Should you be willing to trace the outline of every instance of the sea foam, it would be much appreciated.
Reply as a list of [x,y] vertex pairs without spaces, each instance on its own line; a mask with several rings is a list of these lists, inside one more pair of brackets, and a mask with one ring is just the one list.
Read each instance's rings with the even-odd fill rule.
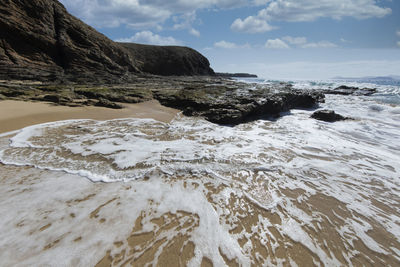
[[[31,126],[21,130],[1,147],[0,161],[5,164],[24,165],[81,175],[95,182],[108,182],[111,189],[129,185],[132,189],[125,192],[113,191],[123,205],[119,210],[126,223],[137,219],[141,211],[149,210],[149,200],[154,213],[143,219],[144,232],[157,228],[151,219],[169,213],[189,212],[190,221],[198,224],[190,233],[190,239],[196,246],[191,264],[195,266],[201,263],[202,257],[208,257],[217,265],[225,264],[221,253],[245,266],[253,264],[279,265],[289,262],[296,265],[300,260],[289,247],[307,251],[315,264],[333,266],[355,264],[360,257],[376,264],[398,261],[400,248],[400,215],[398,210],[400,186],[400,136],[398,106],[364,96],[328,96],[321,108],[329,108],[354,119],[335,123],[320,122],[310,118],[312,111],[295,110],[275,121],[260,120],[232,127],[219,126],[198,118],[176,117],[170,124],[148,119],[123,119],[106,121],[80,120],[67,121]],[[284,248],[286,252],[286,260],[271,257]],[[129,226],[125,226],[117,233],[118,238],[128,235]],[[87,246],[99,240],[94,232]],[[266,255],[258,253],[259,243],[267,251]],[[117,255],[123,249],[112,248],[112,254]],[[104,217],[111,216],[112,208],[107,211]],[[383,234],[390,245],[378,237]],[[177,228],[174,234],[187,233]],[[128,203],[137,203],[136,207],[127,207]],[[128,216],[126,209],[133,211]],[[75,177],[70,183],[77,182]]]

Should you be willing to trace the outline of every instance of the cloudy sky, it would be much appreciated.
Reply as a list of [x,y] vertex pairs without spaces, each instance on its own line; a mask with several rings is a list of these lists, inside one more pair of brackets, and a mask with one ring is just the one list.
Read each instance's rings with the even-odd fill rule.
[[172,0],[61,0],[69,12],[116,41],[166,45],[185,45],[196,49],[208,58],[214,70],[226,72],[248,72],[255,73],[264,78],[275,79],[325,79],[337,76],[353,77],[391,75],[400,75],[400,0],[394,0]]

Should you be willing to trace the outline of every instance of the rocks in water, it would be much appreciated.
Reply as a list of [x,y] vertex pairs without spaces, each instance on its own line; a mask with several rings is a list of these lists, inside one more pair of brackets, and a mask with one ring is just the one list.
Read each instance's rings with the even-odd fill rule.
[[184,115],[191,116],[200,116],[214,123],[226,125],[235,125],[249,121],[274,116],[278,116],[280,112],[284,112],[294,108],[312,108],[319,102],[324,101],[324,94],[313,91],[294,90],[287,87],[283,88],[271,87],[266,86],[265,88],[251,89],[251,86],[244,84],[239,84],[240,88],[230,88],[225,86],[191,89],[184,89],[171,93],[161,91],[155,92],[154,96],[163,105],[176,108],[182,110]]
[[313,108],[319,103],[324,101],[324,95],[319,91],[296,90],[284,83],[274,84],[256,84],[243,83],[223,78],[202,76],[182,77],[171,77],[152,76],[139,79],[134,83],[113,85],[75,84],[50,84],[27,82],[16,84],[0,80],[0,95],[11,99],[49,101],[59,105],[74,106],[93,105],[111,108],[123,108],[119,103],[135,103],[155,99],[164,105],[182,110],[184,115],[191,116],[200,116],[212,122],[225,125],[234,125],[262,118],[275,117],[294,108]]
[[321,90],[326,94],[348,95],[367,96],[374,94],[377,91],[376,88],[366,88],[352,87],[344,85],[343,85],[333,89],[331,89]]
[[[135,81],[137,74],[143,72],[164,75],[214,75],[207,59],[191,48],[130,45],[124,45],[114,42],[73,16],[69,14],[62,4],[55,0],[0,0],[0,79],[9,79],[44,81],[71,81],[81,83],[89,82],[104,83],[121,83]],[[132,46],[137,47],[131,50]]]
[[216,76],[230,78],[258,78],[258,76],[254,74],[244,73],[216,73],[215,72]]
[[332,122],[344,120],[350,119],[348,118],[336,113],[332,110],[317,110],[319,111],[315,111],[311,116],[311,118],[327,122]]
[[174,46],[163,46],[147,45],[131,43],[118,43],[122,46],[127,49],[138,62],[137,66],[141,71],[152,74],[169,76],[176,75],[174,76],[188,75],[214,75],[214,71],[210,68],[210,64],[207,58],[206,58],[198,52],[188,47]]

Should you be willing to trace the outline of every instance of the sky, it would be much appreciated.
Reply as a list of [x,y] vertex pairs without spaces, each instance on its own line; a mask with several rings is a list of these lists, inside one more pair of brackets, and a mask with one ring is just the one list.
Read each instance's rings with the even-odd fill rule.
[[400,0],[174,0],[60,0],[69,12],[115,41],[162,45],[179,45],[192,47],[208,58],[214,70],[220,72],[246,72],[256,74],[260,77],[270,79],[302,80],[307,79],[319,80],[337,77],[354,77],[400,75]]

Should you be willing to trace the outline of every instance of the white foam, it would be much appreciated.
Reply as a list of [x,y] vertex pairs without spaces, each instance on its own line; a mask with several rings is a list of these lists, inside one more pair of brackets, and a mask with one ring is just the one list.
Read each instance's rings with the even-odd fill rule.
[[[346,248],[342,253],[347,264],[351,264],[351,258],[359,252],[348,246],[349,240],[361,240],[370,251],[386,255],[395,250],[387,247],[367,233],[373,229],[370,219],[395,237],[400,248],[399,227],[400,214],[394,209],[400,200],[397,196],[400,191],[400,145],[398,141],[400,137],[398,107],[377,102],[372,98],[348,96],[327,96],[326,101],[321,107],[335,109],[338,113],[355,119],[336,123],[324,123],[310,118],[312,111],[296,110],[274,122],[266,121],[257,121],[233,127],[218,126],[200,119],[179,117],[168,124],[146,119],[124,119],[101,122],[90,120],[78,120],[36,125],[22,129],[11,140],[11,144],[4,144],[0,151],[0,161],[5,164],[29,165],[44,169],[63,171],[87,177],[93,181],[113,182],[124,181],[136,190],[135,194],[122,193],[116,189],[124,185],[112,183],[103,187],[115,189],[107,192],[130,200],[138,206],[130,207],[127,203],[118,210],[127,220],[126,225],[116,235],[124,237],[141,209],[148,210],[147,202],[150,198],[158,204],[151,207],[157,215],[181,210],[199,215],[200,225],[193,233],[192,240],[196,245],[195,257],[190,265],[198,265],[204,255],[213,260],[215,265],[223,265],[224,261],[218,253],[219,248],[230,258],[237,258],[240,263],[247,266],[255,261],[251,257],[252,244],[249,240],[242,248],[237,240],[258,233],[264,233],[262,243],[277,239],[269,232],[269,227],[273,227],[281,234],[311,250],[324,265],[341,265],[331,250],[333,241],[319,236],[309,236],[310,232],[317,232],[328,224],[342,239],[339,247]],[[260,218],[249,234],[244,231],[235,235],[228,233],[241,222],[236,210],[246,209],[251,212],[248,202],[282,219],[281,225],[272,224],[268,218]],[[341,207],[332,207],[332,214],[309,201],[315,197],[334,199]],[[225,186],[224,190],[211,196],[213,203],[208,202],[206,183]],[[184,186],[177,177],[185,177],[186,181],[196,181],[197,187]],[[112,241],[105,236],[103,241],[97,236],[90,240],[104,245]],[[61,198],[66,198],[66,190],[79,190],[72,185],[60,191]],[[51,190],[58,191],[57,182],[53,181]],[[148,230],[155,225],[148,221],[144,227]],[[90,257],[95,258],[106,250],[102,249]],[[152,177],[148,183],[140,180],[145,177]],[[45,200],[37,194],[29,197]],[[125,209],[132,210],[132,214],[127,216]],[[83,184],[74,178],[72,183]],[[279,243],[270,246],[275,250]],[[67,178],[63,178],[63,183],[68,183]],[[25,262],[34,262],[32,257]],[[262,260],[267,264],[271,259]],[[86,248],[95,243],[87,243]],[[17,237],[22,237],[10,230]]]

